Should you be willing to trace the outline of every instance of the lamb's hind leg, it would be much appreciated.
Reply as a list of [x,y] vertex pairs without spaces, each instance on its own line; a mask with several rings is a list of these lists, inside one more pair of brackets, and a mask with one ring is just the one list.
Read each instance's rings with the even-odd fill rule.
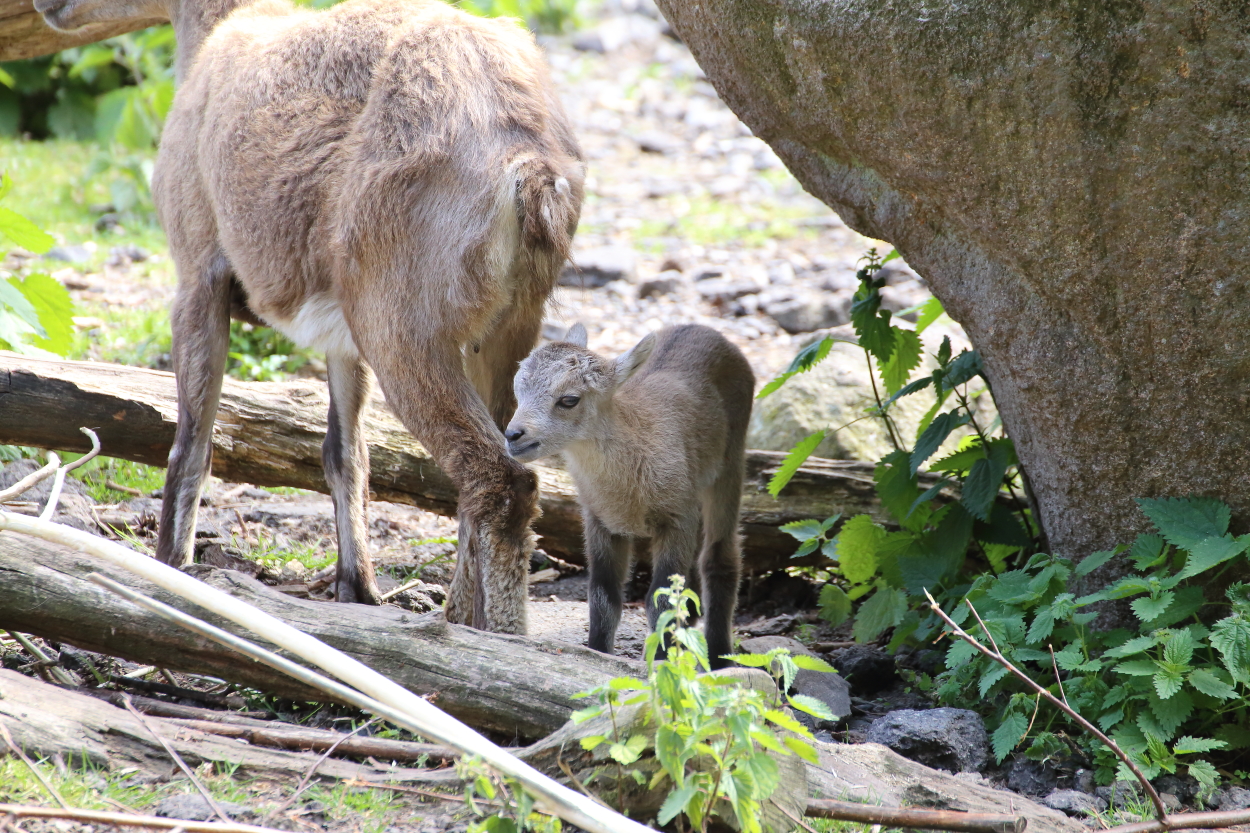
[[369,370],[357,356],[327,355],[330,402],[327,433],[322,448],[323,465],[334,503],[338,550],[335,601],[380,604],[381,599],[368,549],[368,537],[366,531],[366,511],[368,495],[369,458],[361,423],[371,381]]
[[704,625],[712,669],[724,667],[729,663],[721,658],[733,652],[732,623],[737,601],[741,567],[741,545],[739,533],[739,508],[743,477],[742,463],[728,467],[712,486],[704,500],[704,537],[699,566],[702,577]]
[[224,256],[214,250],[205,253],[199,262],[188,264],[179,258],[180,286],[171,311],[172,349],[178,399],[178,419],[175,440],[170,453],[164,489],[157,543],[157,559],[166,564],[181,567],[192,562],[194,538],[201,488],[211,466],[212,451],[211,436],[220,396],[228,347],[232,270]]

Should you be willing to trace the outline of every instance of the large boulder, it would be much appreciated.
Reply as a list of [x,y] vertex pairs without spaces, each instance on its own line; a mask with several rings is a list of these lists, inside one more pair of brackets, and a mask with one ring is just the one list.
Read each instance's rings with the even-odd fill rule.
[[[756,135],[767,141],[800,181],[858,232],[895,244],[981,351],[1003,417],[1038,501],[1038,516],[1053,551],[1076,558],[1126,542],[1149,525],[1133,499],[1145,496],[1202,494],[1230,502],[1235,532],[1250,529],[1250,385],[1250,73],[1246,3],[1142,0],[1136,2],[867,0],[851,3],[792,0],[657,1],[724,100]],[[1099,571],[1085,581],[1102,587],[1108,575]]]
[[949,708],[938,708],[926,710],[903,709],[890,712],[872,723],[867,734],[867,741],[885,745],[901,755],[928,766],[953,772],[977,772],[986,765],[989,755],[988,736],[980,716],[969,710]]

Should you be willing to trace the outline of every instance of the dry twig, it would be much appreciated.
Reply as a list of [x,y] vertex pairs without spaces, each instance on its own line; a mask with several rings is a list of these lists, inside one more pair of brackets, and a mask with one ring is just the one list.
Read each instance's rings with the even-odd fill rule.
[[[941,608],[929,592],[925,590],[931,608],[952,630],[955,634],[981,653],[1004,667],[1038,694],[1046,699],[1106,745],[1126,766],[1136,777],[1151,800],[1160,822],[1166,824],[1168,818],[1166,810],[1157,792],[1139,768],[1116,743],[1062,700],[1056,697],[1009,661],[999,652],[986,647],[956,624]],[[988,637],[993,641],[983,621],[971,603],[965,600],[968,606]]]
[[355,729],[351,733],[346,734],[327,749],[311,766],[301,779],[291,796],[269,815],[277,815],[289,808],[308,787],[316,771],[324,761],[330,757],[342,744],[376,722],[376,716]]
[[7,502],[28,490],[44,479],[54,474],[60,465],[60,457],[54,452],[49,452],[47,456],[47,464],[6,489],[0,491],[0,503]]
[[57,507],[63,487],[66,475],[70,472],[80,467],[96,457],[100,452],[101,448],[99,439],[95,432],[83,426],[80,431],[88,436],[92,443],[92,449],[82,457],[57,469],[48,500],[42,512],[39,516],[39,520],[50,521]]
[[0,812],[20,818],[60,818],[83,822],[124,827],[149,827],[175,831],[182,830],[188,833],[285,833],[276,829],[237,823],[224,824],[213,822],[201,822],[128,813],[88,810],[73,808],[55,808],[10,804],[0,804]]
[[232,820],[191,769],[176,751],[168,742],[147,720],[134,706],[126,696],[121,699],[124,706],[139,722],[160,744],[175,763],[190,780],[217,816],[225,823],[232,823]]
[[23,634],[12,631],[5,631],[39,662],[47,664],[48,671],[59,683],[71,687],[76,687],[78,683],[64,668],[60,667],[57,660],[51,658]]

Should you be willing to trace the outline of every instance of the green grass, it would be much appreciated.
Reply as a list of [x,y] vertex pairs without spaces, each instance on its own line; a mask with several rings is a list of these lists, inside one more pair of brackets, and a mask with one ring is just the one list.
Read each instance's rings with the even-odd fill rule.
[[[83,482],[95,503],[117,503],[134,497],[128,493],[113,489],[106,484],[110,481],[119,485],[137,489],[146,496],[159,489],[163,489],[166,469],[115,458],[97,457],[72,472],[72,476]],[[63,458],[66,462],[80,455],[64,454]]]
[[644,219],[633,235],[644,244],[648,238],[671,236],[702,245],[736,243],[757,248],[768,240],[786,240],[798,237],[817,237],[817,230],[798,226],[795,221],[811,216],[811,211],[801,206],[784,206],[767,199],[741,204],[707,196],[695,197],[673,196],[662,200],[663,208],[652,213],[661,217]]

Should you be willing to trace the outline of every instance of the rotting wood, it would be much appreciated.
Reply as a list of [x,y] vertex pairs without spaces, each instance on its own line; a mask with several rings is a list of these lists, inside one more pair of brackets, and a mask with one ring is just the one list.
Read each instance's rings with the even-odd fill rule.
[[[282,595],[239,573],[197,566],[194,573],[206,581],[355,657],[414,692],[432,697],[435,704],[472,725],[497,731],[509,738],[537,739],[560,727],[578,704],[571,696],[615,676],[632,676],[641,672],[641,663],[596,653],[580,646],[548,644],[521,637],[485,633],[446,623],[439,614],[414,615],[394,606],[333,605]],[[84,649],[174,670],[214,676],[287,697],[305,700],[327,700],[326,696],[215,643],[168,624],[87,580],[94,571],[200,617],[204,611],[119,569],[63,547],[10,533],[0,535],[0,628],[10,627]],[[244,636],[249,635],[213,616],[205,620]]]
[[[89,444],[78,428],[85,425],[98,431],[106,455],[164,467],[174,434],[177,410],[173,374],[116,365],[42,360],[0,351],[0,442],[84,452]],[[226,379],[214,432],[213,473],[223,479],[265,486],[290,486],[326,492],[320,455],[328,403],[325,386],[319,382],[247,383]],[[872,463],[812,459],[799,470],[779,499],[768,494],[766,486],[786,455],[774,452],[750,451],[741,509],[746,570],[766,571],[790,562],[796,542],[777,527],[798,519],[867,513],[882,523],[890,521],[876,497]],[[364,424],[371,464],[370,489],[377,499],[409,504],[446,515],[455,514],[456,492],[450,480],[377,398],[369,408]],[[558,556],[581,563],[581,519],[574,488],[568,474],[555,466],[534,466],[540,477],[543,513],[534,526],[543,548]],[[921,475],[923,489],[937,482],[935,475]]]
[[[62,759],[107,770],[131,767],[167,774],[172,764],[162,747],[132,714],[95,698],[38,681],[7,670],[0,670],[0,718],[10,729],[18,746],[44,758],[60,755]],[[288,780],[301,776],[316,758],[314,754],[262,748],[180,726],[160,717],[146,718],[188,764],[195,767],[205,763],[238,766],[240,772],[256,777]],[[376,766],[331,758],[320,765],[317,776],[326,779],[359,779],[367,782],[388,781],[431,784],[457,783],[454,771]]]
[[146,19],[120,23],[113,22],[93,25],[71,32],[60,32],[49,27],[34,9],[33,0],[0,0],[0,61],[10,61],[41,56],[166,22],[158,18]]
[[410,763],[424,760],[449,762],[458,758],[460,753],[443,745],[411,742],[369,737],[349,737],[339,732],[276,724],[253,726],[167,717],[167,723],[222,737],[244,740],[253,745],[282,749],[324,751],[338,744],[337,751],[341,756],[366,757],[372,756],[380,760]]

